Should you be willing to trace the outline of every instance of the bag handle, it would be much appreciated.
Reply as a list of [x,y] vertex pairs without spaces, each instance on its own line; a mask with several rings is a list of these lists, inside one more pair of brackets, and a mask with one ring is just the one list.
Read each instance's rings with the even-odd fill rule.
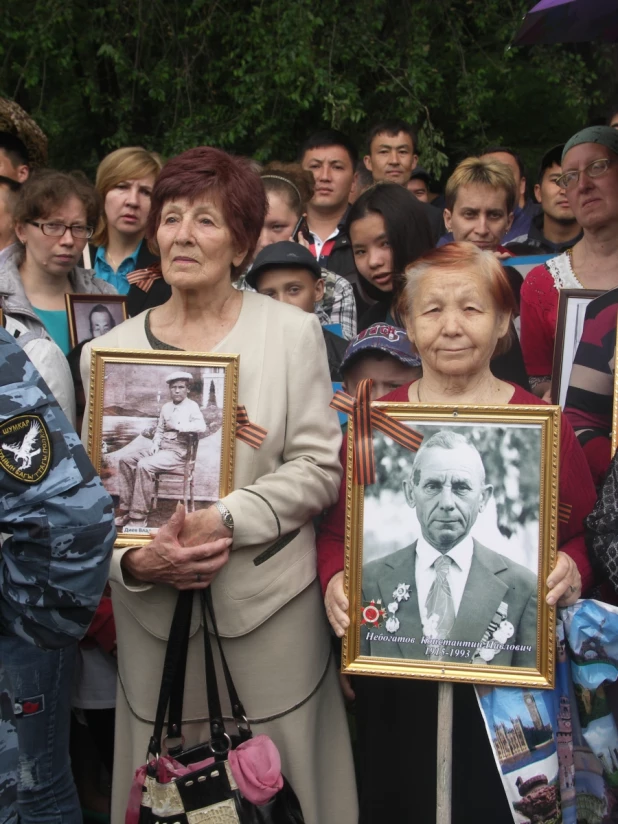
[[207,697],[211,737],[209,743],[216,760],[224,760],[231,747],[231,740],[225,729],[221,707],[213,652],[206,617],[206,598],[203,589],[200,593],[200,602],[204,629],[203,633],[204,637],[205,667]]
[[[243,739],[247,739],[251,737],[251,732],[245,709],[236,690],[226,658],[224,651],[215,616],[211,590],[208,588],[204,593],[205,602],[212,625],[220,656],[225,680],[235,723],[239,733]],[[204,627],[205,633],[209,632],[206,622],[204,622]]]
[[[167,737],[181,740],[180,745],[168,750],[171,755],[179,754],[183,749],[182,732],[182,714],[193,595],[193,591],[184,591],[179,593],[168,640],[153,734],[148,747],[148,754],[159,755],[162,750],[165,715],[169,705]],[[242,741],[247,740],[252,736],[245,710],[234,684],[224,651],[215,616],[211,592],[209,588],[199,593],[204,631],[204,654],[208,709],[211,732],[211,744],[215,741],[214,753],[223,756],[230,749],[230,740],[224,725],[213,653],[206,612],[210,618],[221,660],[225,680],[235,723]]]
[[[184,692],[184,683],[193,598],[193,592],[190,590],[179,592],[171,625],[164,663],[159,696],[155,718],[153,733],[148,746],[147,759],[151,753],[157,757],[161,754],[162,736],[166,712],[173,691],[176,696],[180,695],[180,715],[182,715],[182,696]],[[180,735],[180,729],[175,734]]]

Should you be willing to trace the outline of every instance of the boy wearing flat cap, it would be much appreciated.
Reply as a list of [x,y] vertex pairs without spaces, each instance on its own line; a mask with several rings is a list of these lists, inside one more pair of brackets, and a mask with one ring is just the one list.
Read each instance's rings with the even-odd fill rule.
[[[293,241],[282,241],[267,246],[259,253],[246,277],[246,282],[260,293],[296,306],[304,312],[315,313],[315,306],[323,297],[325,284],[320,265],[308,249]],[[322,330],[325,341],[331,378],[333,382],[341,381],[340,366],[348,342],[323,326]]]
[[189,387],[195,378],[190,372],[174,371],[165,378],[172,399],[163,405],[151,445],[121,458],[118,463],[119,477],[119,506],[117,512],[116,527],[145,527],[152,497],[155,472],[173,472],[183,469],[187,458],[189,443],[186,433],[203,433],[206,429],[206,423],[197,403],[188,398]]

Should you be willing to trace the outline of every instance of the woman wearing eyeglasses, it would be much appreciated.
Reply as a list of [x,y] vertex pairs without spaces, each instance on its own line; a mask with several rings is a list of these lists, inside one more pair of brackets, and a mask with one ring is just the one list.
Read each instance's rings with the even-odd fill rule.
[[576,133],[566,144],[562,156],[562,176],[556,181],[564,190],[577,222],[583,230],[583,237],[572,248],[532,270],[525,279],[521,292],[521,344],[525,363],[535,394],[542,397],[550,385],[559,292],[561,288],[584,288],[604,291],[618,286],[618,131],[608,126],[594,126]]
[[13,216],[18,243],[0,269],[0,292],[4,312],[20,321],[31,331],[45,331],[66,355],[69,350],[68,320],[65,307],[65,293],[116,294],[116,289],[110,284],[94,276],[94,272],[77,267],[87,241],[92,235],[100,213],[100,198],[93,186],[82,176],[49,170],[34,173],[21,187]]

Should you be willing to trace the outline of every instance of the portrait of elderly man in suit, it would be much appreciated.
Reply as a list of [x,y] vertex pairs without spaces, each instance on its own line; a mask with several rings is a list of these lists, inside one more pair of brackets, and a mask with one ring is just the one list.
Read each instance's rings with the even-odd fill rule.
[[361,654],[388,657],[525,667],[536,667],[537,607],[537,577],[530,570],[483,545],[471,535],[472,527],[492,496],[492,485],[487,483],[482,458],[477,449],[461,434],[443,430],[426,439],[416,454],[409,479],[403,482],[406,501],[416,511],[422,535],[409,546],[367,564],[363,568],[363,604],[380,601],[383,612],[381,621],[361,626]]

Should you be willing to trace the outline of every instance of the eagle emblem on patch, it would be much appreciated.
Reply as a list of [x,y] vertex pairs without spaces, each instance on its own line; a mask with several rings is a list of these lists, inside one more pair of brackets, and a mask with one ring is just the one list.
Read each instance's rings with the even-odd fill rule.
[[43,480],[50,470],[51,465],[52,451],[49,433],[45,422],[41,416],[34,414],[22,414],[9,419],[0,425],[0,465],[8,475],[17,480],[27,484],[36,484]]

